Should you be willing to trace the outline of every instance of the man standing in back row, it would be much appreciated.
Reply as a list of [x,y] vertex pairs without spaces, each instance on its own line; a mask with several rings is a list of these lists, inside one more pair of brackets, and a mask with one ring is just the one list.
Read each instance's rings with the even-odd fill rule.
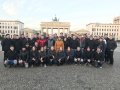
[[110,64],[113,65],[114,61],[113,54],[114,54],[114,50],[117,48],[117,44],[112,35],[108,38],[110,39],[107,41],[107,49],[106,47],[107,55],[107,59]]

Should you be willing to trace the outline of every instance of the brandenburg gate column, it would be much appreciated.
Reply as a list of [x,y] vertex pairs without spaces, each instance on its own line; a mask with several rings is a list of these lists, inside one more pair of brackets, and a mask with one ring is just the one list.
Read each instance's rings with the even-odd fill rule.
[[48,35],[48,28],[46,28],[46,32]]
[[58,35],[60,35],[60,29],[58,27]]
[[41,28],[41,34],[43,34],[43,30],[45,29]]
[[53,34],[53,28],[51,28],[51,34]]
[[70,28],[68,28],[67,31],[68,34],[70,34]]

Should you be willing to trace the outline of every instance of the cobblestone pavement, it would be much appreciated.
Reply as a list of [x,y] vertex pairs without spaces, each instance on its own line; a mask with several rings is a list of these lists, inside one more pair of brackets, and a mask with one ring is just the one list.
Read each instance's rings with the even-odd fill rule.
[[51,66],[46,68],[42,67],[28,68],[29,69],[21,68],[6,68],[2,65],[2,61],[0,64],[0,90],[120,90],[120,52],[118,52],[116,51],[114,55],[115,61],[114,65],[112,66],[105,64],[104,65],[102,69],[98,69],[93,67],[88,66],[72,65],[55,66]]

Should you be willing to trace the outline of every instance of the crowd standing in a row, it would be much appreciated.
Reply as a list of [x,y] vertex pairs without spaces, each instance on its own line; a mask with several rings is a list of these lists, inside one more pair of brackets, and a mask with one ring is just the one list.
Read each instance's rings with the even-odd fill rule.
[[23,66],[27,67],[42,66],[47,67],[45,66],[51,65],[55,65],[72,64],[92,65],[101,69],[104,62],[111,64],[112,66],[114,62],[113,53],[114,55],[114,51],[117,46],[116,42],[112,36],[108,37],[107,35],[103,36],[94,36],[85,34],[83,35],[69,35],[61,33],[60,36],[57,36],[57,34],[51,35],[42,35],[36,34],[31,38],[27,37],[29,36],[20,35],[22,36],[14,35],[11,39],[9,34],[7,34],[1,43],[2,47],[2,49],[4,52],[4,64],[5,68],[7,66],[11,67],[12,66]]

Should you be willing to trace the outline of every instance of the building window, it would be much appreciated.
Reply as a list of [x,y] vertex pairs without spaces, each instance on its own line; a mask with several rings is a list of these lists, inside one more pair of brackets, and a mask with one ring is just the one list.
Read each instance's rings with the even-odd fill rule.
[[11,32],[12,34],[12,29]]
[[1,34],[1,29],[0,32]]
[[1,29],[1,25],[0,27]]
[[4,33],[4,29],[3,32],[1,33]]
[[17,25],[16,27],[15,25],[14,29],[18,29]]

